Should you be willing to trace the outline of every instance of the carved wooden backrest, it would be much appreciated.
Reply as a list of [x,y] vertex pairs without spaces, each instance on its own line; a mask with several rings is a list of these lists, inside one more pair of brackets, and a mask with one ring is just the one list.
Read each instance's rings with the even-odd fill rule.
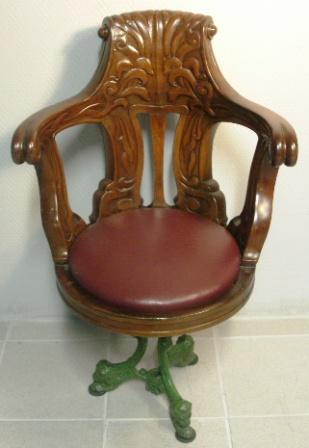
[[91,221],[118,211],[143,206],[140,192],[144,154],[142,129],[138,117],[140,113],[149,114],[152,131],[154,168],[154,198],[152,206],[166,207],[163,185],[164,138],[167,114],[176,113],[180,115],[174,138],[173,162],[177,188],[176,206],[185,210],[200,213],[221,224],[226,225],[225,199],[212,175],[212,144],[217,125],[221,122],[231,122],[246,126],[257,134],[258,139],[250,171],[245,202],[241,213],[230,221],[228,229],[235,237],[242,252],[242,264],[253,269],[259,258],[270,225],[274,188],[278,169],[283,163],[292,167],[297,161],[297,139],[294,129],[286,120],[275,113],[242,97],[225,80],[216,63],[210,41],[216,30],[210,17],[188,13],[164,11],[147,11],[120,15],[107,18],[99,32],[105,43],[99,66],[93,78],[83,91],[74,97],[40,111],[25,120],[15,131],[12,141],[12,153],[14,161],[19,164],[27,161],[35,166],[40,188],[42,222],[50,244],[55,264],[67,263],[70,245],[87,224],[70,208],[63,167],[55,139],[58,133],[69,127],[86,123],[96,123],[106,130],[108,163],[106,176],[95,193]]
[[216,122],[214,107],[215,91],[209,70],[208,57],[210,41],[216,30],[210,17],[201,15],[171,11],[147,11],[124,14],[110,17],[104,20],[100,35],[106,41],[101,63],[96,75],[96,85],[89,104],[84,107],[83,114],[100,116],[100,120],[108,135],[109,163],[107,178],[103,180],[94,196],[94,206],[92,220],[118,211],[141,206],[140,188],[143,169],[143,142],[141,126],[138,117],[138,113],[149,113],[152,131],[154,170],[154,195],[153,206],[162,207],[166,206],[163,185],[163,164],[164,138],[166,126],[166,113],[180,113],[174,143],[174,167],[177,189],[176,205],[180,208],[201,213],[222,224],[226,224],[225,201],[216,181],[212,179],[211,156],[212,140]]

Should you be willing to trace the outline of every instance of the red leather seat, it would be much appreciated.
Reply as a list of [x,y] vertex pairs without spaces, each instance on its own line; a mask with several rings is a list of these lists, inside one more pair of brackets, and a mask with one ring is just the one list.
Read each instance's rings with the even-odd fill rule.
[[202,306],[214,301],[231,288],[238,275],[240,263],[240,253],[236,242],[227,230],[204,217],[176,209],[160,208],[144,208],[122,212],[105,218],[90,226],[77,237],[70,250],[69,263],[72,274],[80,285],[107,306],[127,313],[160,316],[168,315]]

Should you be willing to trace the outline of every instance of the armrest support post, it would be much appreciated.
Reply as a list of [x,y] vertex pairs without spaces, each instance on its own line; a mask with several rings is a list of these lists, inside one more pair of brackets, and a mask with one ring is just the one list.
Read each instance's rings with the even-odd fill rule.
[[278,171],[278,167],[276,167],[271,163],[269,155],[269,145],[262,137],[258,141],[257,146],[251,167],[245,203],[241,215],[231,220],[228,226],[229,231],[233,234],[239,245],[242,251],[242,265],[248,267],[255,267],[257,262],[268,232],[271,220],[274,189]]
[[44,141],[44,148],[40,160],[35,166],[40,189],[41,211],[42,224],[50,246],[54,262],[58,264],[66,262],[68,257],[68,249],[75,237],[86,225],[80,217],[72,212],[69,203],[66,185],[62,163],[54,139]]

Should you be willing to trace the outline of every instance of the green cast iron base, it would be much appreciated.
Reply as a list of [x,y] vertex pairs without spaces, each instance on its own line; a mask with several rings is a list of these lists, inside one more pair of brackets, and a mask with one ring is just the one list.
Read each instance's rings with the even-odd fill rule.
[[176,344],[173,344],[171,337],[158,338],[158,349],[159,367],[148,370],[142,368],[138,370],[137,365],[144,356],[148,342],[148,338],[137,337],[138,344],[136,350],[132,356],[125,361],[120,363],[112,363],[106,360],[102,360],[97,364],[95,372],[93,376],[93,383],[89,386],[89,391],[92,395],[99,396],[116,389],[124,382],[131,379],[140,379],[145,382],[147,390],[155,394],[165,393],[170,403],[170,416],[176,431],[175,435],[178,440],[182,442],[189,442],[193,441],[196,435],[195,430],[190,426],[191,412],[192,404],[188,401],[183,399],[177,390],[171,376],[170,370],[170,366],[183,367],[196,364],[198,362],[198,358],[194,351],[194,342],[192,337],[188,335],[183,335],[177,339]]

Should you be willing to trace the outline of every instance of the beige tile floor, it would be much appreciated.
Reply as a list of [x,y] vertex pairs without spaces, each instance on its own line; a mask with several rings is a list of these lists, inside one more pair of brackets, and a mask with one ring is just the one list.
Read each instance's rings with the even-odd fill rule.
[[[107,356],[112,361],[122,361],[134,349],[135,339],[110,334],[74,318],[60,321],[46,321],[0,322],[0,448],[170,448],[184,446],[174,439],[172,426],[168,418],[168,406],[163,396],[154,396],[146,392],[142,383],[135,381],[125,384],[116,391],[99,398],[90,397],[87,390],[96,361]],[[196,366],[173,370],[174,379],[183,396],[193,402],[193,425],[197,431],[197,438],[190,446],[194,448],[294,448],[309,448],[309,318],[253,318],[239,317],[222,324],[213,330],[196,333],[196,350],[201,360]],[[148,352],[141,365],[149,367],[156,365],[155,341],[151,340]]]

